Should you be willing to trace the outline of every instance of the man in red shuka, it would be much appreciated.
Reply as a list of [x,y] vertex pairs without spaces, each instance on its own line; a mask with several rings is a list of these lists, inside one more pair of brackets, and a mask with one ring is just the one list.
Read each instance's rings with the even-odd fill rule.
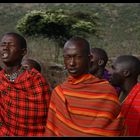
[[120,86],[123,92],[122,100],[122,107],[121,111],[125,118],[125,122],[128,128],[128,135],[131,136],[140,136],[140,82],[138,82],[138,76],[140,73],[140,62],[138,58],[134,56],[128,55],[122,55],[124,56],[119,56],[114,62],[112,65],[112,69],[111,74],[110,81],[113,85]]
[[0,57],[4,65],[4,69],[0,71],[0,136],[40,136],[44,135],[47,115],[48,106],[49,98],[49,87],[42,75],[36,70],[35,69],[29,70],[24,69],[21,64],[23,56],[26,54],[27,50],[26,40],[20,35],[16,33],[8,33],[4,34],[1,40],[0,47]]

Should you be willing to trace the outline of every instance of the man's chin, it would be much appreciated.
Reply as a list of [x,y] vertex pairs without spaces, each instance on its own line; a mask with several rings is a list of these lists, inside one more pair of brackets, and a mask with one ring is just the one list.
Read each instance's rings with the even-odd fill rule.
[[120,86],[118,84],[114,82],[110,82],[112,86]]
[[76,73],[68,73],[73,77],[77,77],[80,76]]
[[75,73],[69,73],[69,75],[73,76],[71,77],[77,78],[82,77],[80,76],[84,75],[84,72],[83,74]]

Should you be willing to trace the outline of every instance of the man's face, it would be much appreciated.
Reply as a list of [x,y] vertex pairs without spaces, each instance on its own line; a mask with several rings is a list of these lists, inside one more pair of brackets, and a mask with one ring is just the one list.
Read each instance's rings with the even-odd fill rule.
[[31,61],[25,60],[22,61],[22,66],[27,69],[29,70],[35,67],[34,66],[32,63],[29,62]]
[[82,49],[82,47],[77,44],[71,44],[71,45],[64,48],[64,60],[65,66],[71,76],[77,77],[82,75],[83,74],[87,73],[88,71],[89,64],[89,60],[90,56],[88,56],[85,54],[84,53]]
[[92,52],[92,57],[90,65],[90,73],[93,74],[94,74],[98,71],[99,67],[99,58],[97,54],[93,53]]
[[123,84],[124,78],[123,72],[123,68],[122,64],[116,61],[115,61],[112,66],[112,68],[110,72],[111,76],[110,77],[110,81],[112,85],[117,86],[121,86]]
[[19,42],[15,36],[11,35],[7,35],[3,36],[3,37],[0,44],[0,53],[1,61],[2,59],[3,63],[10,64],[14,64],[21,60],[22,59],[24,50],[20,48],[20,46]]

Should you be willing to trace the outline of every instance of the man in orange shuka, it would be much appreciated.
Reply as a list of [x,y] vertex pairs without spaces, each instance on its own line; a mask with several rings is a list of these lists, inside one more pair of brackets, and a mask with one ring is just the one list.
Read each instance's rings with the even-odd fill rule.
[[59,85],[53,90],[49,106],[47,122],[46,129],[46,135],[49,136],[119,136],[125,134],[125,129],[123,117],[120,113],[120,103],[117,96],[116,90],[111,86],[107,80],[97,78],[89,73],[89,66],[91,57],[90,52],[90,47],[88,42],[84,39],[79,37],[75,37],[67,41],[64,46],[64,62],[67,69],[70,75],[64,83]]

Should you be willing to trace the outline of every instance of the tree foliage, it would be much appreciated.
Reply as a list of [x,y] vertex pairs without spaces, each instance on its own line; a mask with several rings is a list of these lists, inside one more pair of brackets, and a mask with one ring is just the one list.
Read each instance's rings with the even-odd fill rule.
[[93,34],[96,36],[98,36],[97,24],[97,22],[96,22],[98,18],[96,15],[92,15],[88,13],[76,12],[74,13],[69,11],[65,11],[61,9],[57,10],[46,10],[48,11],[42,10],[34,10],[29,13],[27,13],[24,17],[19,20],[16,27],[18,31],[20,31],[23,35],[30,36],[43,36],[54,41],[57,45],[56,46],[56,53],[55,51],[56,59],[55,58],[56,62],[59,55],[59,48],[62,47],[63,47],[65,41],[72,37],[73,36],[78,36],[87,37],[92,34]]
[[65,11],[61,9],[57,10],[53,10],[41,11],[34,10],[29,13],[28,13],[22,18],[18,21],[17,26],[16,26],[18,31],[19,31],[23,34],[29,36],[36,36],[40,35],[46,37],[50,39],[53,39],[57,41],[59,40],[63,40],[64,41],[75,35],[88,36],[89,34],[93,34],[97,36],[97,24],[96,22],[97,18],[95,15],[93,16],[90,14],[78,12],[74,13],[72,13],[69,11]]

